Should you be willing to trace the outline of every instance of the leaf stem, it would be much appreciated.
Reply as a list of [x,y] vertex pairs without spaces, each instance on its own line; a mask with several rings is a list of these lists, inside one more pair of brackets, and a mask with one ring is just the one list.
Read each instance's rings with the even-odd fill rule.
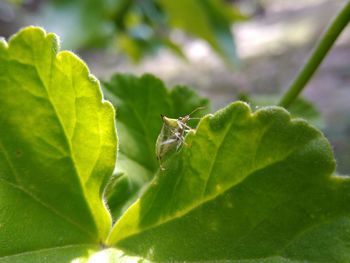
[[340,34],[350,21],[350,0],[344,5],[344,6],[333,20],[319,41],[306,63],[299,72],[286,92],[280,101],[279,105],[286,108],[290,106],[294,100],[295,100],[305,87],[308,82],[315,72]]

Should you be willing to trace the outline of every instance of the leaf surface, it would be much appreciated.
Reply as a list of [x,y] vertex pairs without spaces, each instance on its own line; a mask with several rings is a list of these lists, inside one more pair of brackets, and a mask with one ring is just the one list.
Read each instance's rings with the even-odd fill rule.
[[[116,157],[116,137],[114,121],[114,110],[110,104],[103,101],[98,81],[89,72],[85,64],[73,54],[66,51],[58,52],[57,37],[53,34],[47,34],[41,28],[28,27],[12,37],[8,43],[0,41],[0,262],[10,259],[15,261],[17,256],[27,263],[46,254],[45,259],[53,263],[58,254],[64,259],[84,251],[96,249],[98,245],[104,241],[110,230],[111,218],[102,200],[102,193],[108,178],[112,173]],[[27,256],[29,261],[22,259]]]
[[113,104],[116,108],[117,113],[116,118],[119,141],[119,150],[118,159],[114,176],[107,187],[106,194],[109,206],[114,218],[118,218],[121,214],[135,199],[139,195],[139,191],[153,178],[159,168],[159,164],[156,158],[155,149],[156,140],[163,124],[160,114],[175,118],[186,115],[199,106],[205,106],[209,107],[206,99],[201,98],[192,91],[183,86],[176,86],[169,92],[162,81],[151,75],[147,74],[140,77],[136,77],[132,75],[120,74],[114,76],[109,83],[104,83],[104,92],[106,96]]
[[114,227],[108,242],[120,248],[156,261],[204,261],[257,262],[349,262],[350,258],[350,182],[348,177],[330,176],[334,170],[335,164],[330,146],[321,133],[300,119],[293,120],[286,111],[278,107],[266,107],[252,113],[246,103],[236,102],[212,115],[208,115],[201,120],[195,133],[190,133],[186,140],[188,147],[183,147],[182,151],[172,157],[165,165],[168,169],[159,172],[144,195],[126,211]]

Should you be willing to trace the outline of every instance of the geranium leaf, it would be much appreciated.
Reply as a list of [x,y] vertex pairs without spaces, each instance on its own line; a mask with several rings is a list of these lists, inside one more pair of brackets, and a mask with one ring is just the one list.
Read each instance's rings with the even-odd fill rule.
[[109,238],[109,243],[121,248],[157,261],[213,261],[248,262],[348,262],[350,258],[349,242],[350,238],[350,183],[349,178],[332,176],[335,166],[332,151],[327,141],[321,133],[300,119],[293,120],[286,111],[278,107],[266,107],[252,113],[246,103],[236,102],[213,115],[208,115],[200,121],[197,131],[189,134],[186,140],[187,147],[183,147],[182,151],[172,156],[165,165],[166,170],[159,172],[144,195],[128,209],[116,224]]
[[[49,262],[55,262],[54,258],[60,262],[75,255],[81,255],[81,251],[94,250],[104,241],[109,232],[111,224],[111,217],[102,200],[102,193],[109,177],[112,173],[116,156],[116,137],[113,106],[103,101],[98,81],[89,72],[85,64],[73,54],[66,51],[58,52],[57,37],[53,34],[47,34],[41,28],[30,27],[22,30],[10,39],[8,44],[4,41],[0,41],[0,260],[15,262],[19,257],[21,262],[34,262],[36,258],[42,258]],[[57,259],[59,253],[62,260]]]

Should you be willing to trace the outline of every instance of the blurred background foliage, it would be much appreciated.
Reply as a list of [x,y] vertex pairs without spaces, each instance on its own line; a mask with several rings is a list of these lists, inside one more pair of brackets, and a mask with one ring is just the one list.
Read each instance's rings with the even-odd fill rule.
[[[164,80],[167,86],[182,84],[195,88],[201,95],[210,99],[215,110],[238,98],[247,100],[254,107],[275,103],[280,94],[285,90],[301,66],[323,30],[345,0],[201,0],[126,0],[0,0],[0,35],[6,37],[14,33],[20,28],[31,24],[43,26],[47,31],[54,32],[60,36],[62,48],[72,50],[85,60],[92,71],[99,79],[108,81],[115,72],[126,72],[140,75],[146,72],[152,73]],[[348,28],[339,39],[317,73],[302,94],[308,101],[302,99],[293,109],[295,115],[300,117],[300,112],[306,112],[309,119],[323,130],[333,146],[337,160],[339,173],[350,173],[350,30]]]
[[[38,14],[32,19],[35,24],[43,25],[47,31],[56,32],[62,39],[62,47],[75,50],[84,48],[114,46],[118,50],[127,55],[135,62],[139,62],[145,55],[154,53],[161,47],[166,47],[179,56],[185,58],[181,47],[174,36],[174,28],[191,36],[205,40],[218,55],[230,66],[235,65],[237,60],[231,29],[232,23],[243,20],[247,18],[233,5],[223,0],[179,0],[175,1],[161,0],[54,0],[50,1],[32,1],[31,6]],[[28,1],[22,0],[8,0],[7,4],[2,2],[2,13],[8,12],[12,8],[28,6]]]

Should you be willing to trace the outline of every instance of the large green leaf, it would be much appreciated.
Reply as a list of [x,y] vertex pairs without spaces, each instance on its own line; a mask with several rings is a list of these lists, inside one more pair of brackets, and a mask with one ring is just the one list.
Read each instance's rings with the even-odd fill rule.
[[148,74],[138,77],[123,74],[125,75],[115,75],[110,82],[104,84],[105,88],[104,93],[117,109],[117,126],[119,141],[120,141],[118,159],[115,174],[108,186],[106,193],[109,206],[114,218],[118,218],[125,209],[135,200],[138,195],[140,190],[152,179],[159,167],[156,157],[155,150],[155,143],[162,126],[161,114],[171,117],[177,117],[186,115],[199,106],[208,106],[208,101],[199,97],[192,91],[185,87],[181,86],[175,87],[169,92],[162,81],[153,76]]
[[289,114],[281,108],[275,107],[264,108],[252,113],[246,103],[237,102],[216,113],[203,118],[199,124],[197,131],[188,135],[186,142],[188,146],[168,160],[165,171],[160,171],[145,194],[129,208],[116,224],[109,238],[109,244],[113,244],[120,248],[157,261],[214,261],[218,260],[234,262],[350,262],[350,178],[331,176],[335,164],[330,146],[322,134],[304,121],[297,119],[291,120]]
[[21,262],[63,262],[75,256],[81,256],[89,250],[96,250],[99,244],[103,243],[110,230],[111,218],[102,200],[102,193],[109,177],[112,173],[116,156],[116,137],[114,121],[114,110],[109,103],[103,102],[98,81],[90,74],[85,64],[71,52],[58,52],[57,38],[54,34],[47,34],[40,28],[30,27],[21,31],[9,40],[8,44],[4,41],[0,41],[0,261]]

